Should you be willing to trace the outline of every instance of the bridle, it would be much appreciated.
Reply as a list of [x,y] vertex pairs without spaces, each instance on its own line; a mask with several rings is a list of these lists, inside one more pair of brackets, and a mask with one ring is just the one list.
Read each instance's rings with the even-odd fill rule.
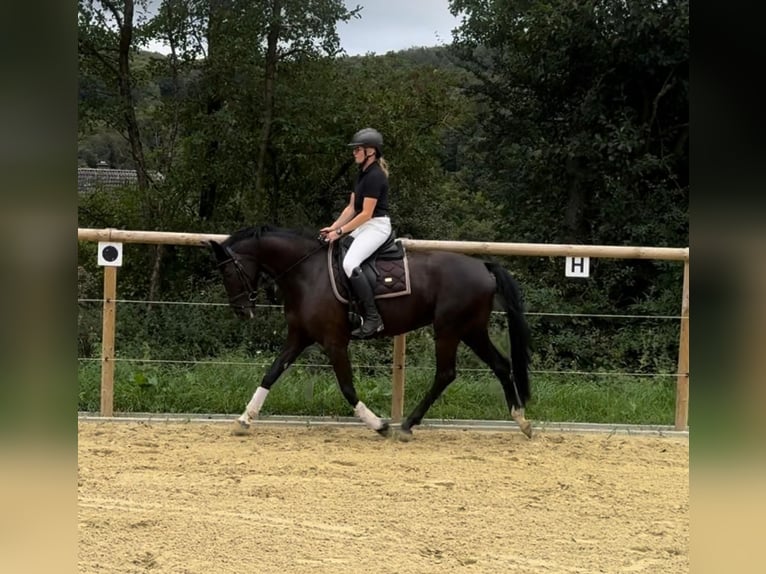
[[[257,288],[259,273],[251,280],[241,263],[240,258],[249,256],[239,256],[232,251],[229,246],[222,246],[229,258],[219,263],[216,267],[221,268],[226,265],[233,264],[242,285],[244,285],[244,290],[229,299],[230,306],[241,308],[243,310],[251,310],[255,308],[255,303],[257,296]],[[281,273],[274,275],[273,280],[275,283],[308,258],[326,246],[321,241],[318,246],[304,255]],[[244,305],[239,305],[234,303],[246,295],[250,304]]]
[[[233,264],[242,285],[244,285],[244,290],[238,294],[229,298],[230,305],[234,307],[239,307],[243,310],[249,309],[252,310],[255,306],[255,301],[257,297],[257,283],[259,273],[256,274],[252,281],[242,265],[239,257],[227,246],[222,246],[229,258],[219,263],[216,267],[221,268],[228,264]],[[234,303],[246,295],[250,304],[244,305],[239,305]]]

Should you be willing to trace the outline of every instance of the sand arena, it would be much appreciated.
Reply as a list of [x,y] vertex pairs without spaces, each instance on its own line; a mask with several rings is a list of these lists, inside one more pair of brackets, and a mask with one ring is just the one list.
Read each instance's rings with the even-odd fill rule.
[[672,437],[542,432],[529,441],[519,432],[417,429],[411,443],[385,439],[364,428],[257,426],[251,436],[231,437],[228,425],[212,423],[79,422],[78,489],[79,572],[224,574],[363,573],[431,574],[435,572],[496,573],[685,573],[689,571],[689,443],[687,437]]

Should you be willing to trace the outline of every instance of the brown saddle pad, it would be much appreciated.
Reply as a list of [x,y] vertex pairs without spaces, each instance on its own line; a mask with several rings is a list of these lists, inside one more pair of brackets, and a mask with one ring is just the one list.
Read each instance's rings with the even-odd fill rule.
[[[377,279],[374,291],[375,298],[391,298],[410,294],[410,284],[409,267],[406,250],[403,258],[394,260],[376,260],[374,264],[377,271]],[[335,244],[334,242],[327,251],[330,280],[336,298],[343,303],[348,303],[349,292],[348,279],[338,264],[337,258],[334,254]]]

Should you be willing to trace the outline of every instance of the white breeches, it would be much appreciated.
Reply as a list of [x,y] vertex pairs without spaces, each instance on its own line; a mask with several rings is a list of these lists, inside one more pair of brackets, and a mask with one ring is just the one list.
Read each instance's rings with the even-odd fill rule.
[[392,228],[389,217],[377,217],[369,220],[351,232],[351,236],[355,238],[343,261],[343,268],[346,275],[350,277],[354,268],[359,267],[363,261],[367,258],[384,243],[391,233]]

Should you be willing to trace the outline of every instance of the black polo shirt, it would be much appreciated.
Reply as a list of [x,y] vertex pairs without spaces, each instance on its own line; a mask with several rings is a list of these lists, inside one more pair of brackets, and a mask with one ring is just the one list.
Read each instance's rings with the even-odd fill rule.
[[377,217],[388,216],[388,201],[387,197],[389,188],[388,179],[378,163],[374,162],[364,171],[360,170],[357,176],[354,188],[355,199],[354,208],[356,215],[362,211],[364,197],[376,198],[377,202],[373,213],[373,217]]

